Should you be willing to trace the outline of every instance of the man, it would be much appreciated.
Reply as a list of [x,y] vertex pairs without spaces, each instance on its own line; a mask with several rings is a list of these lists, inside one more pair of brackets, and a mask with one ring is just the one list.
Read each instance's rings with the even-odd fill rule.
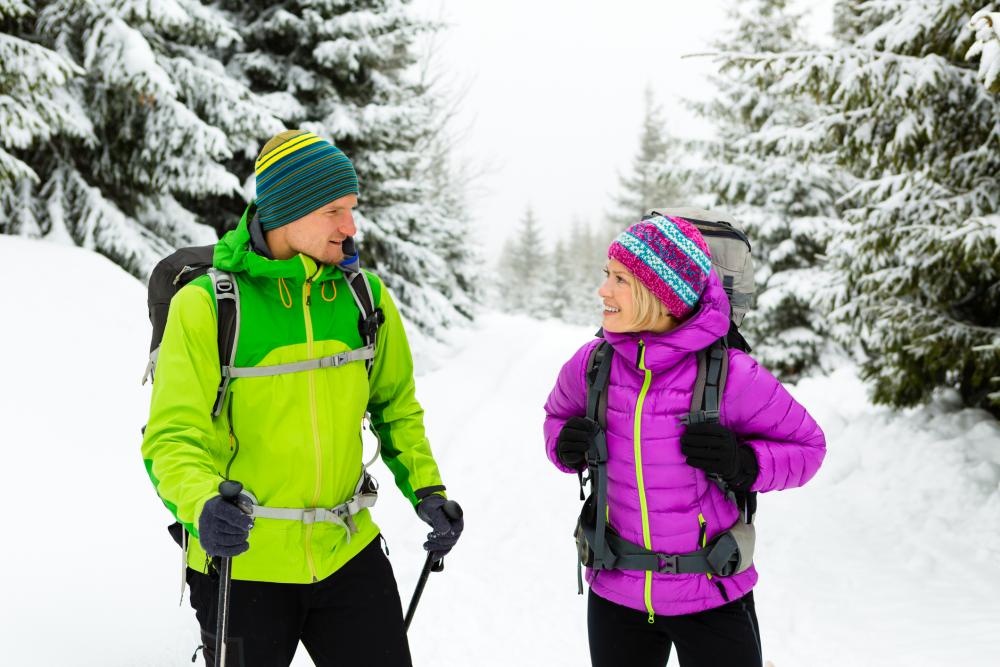
[[[188,582],[209,666],[214,663],[217,580],[211,557],[233,557],[227,665],[289,665],[300,639],[317,665],[409,665],[410,660],[396,584],[367,507],[374,489],[362,462],[361,424],[366,410],[396,484],[433,529],[424,547],[436,555],[448,553],[463,529],[462,519],[449,519],[444,510],[444,487],[424,432],[421,408],[415,399],[412,360],[400,317],[389,293],[375,275],[367,273],[372,302],[385,317],[376,334],[374,356],[367,354],[359,323],[362,313],[347,282],[353,250],[344,243],[357,232],[352,214],[359,193],[356,173],[347,155],[309,131],[285,131],[268,141],[256,161],[257,197],[236,229],[223,236],[215,248],[214,267],[234,277],[239,293],[238,341],[233,367],[255,372],[231,375],[220,410],[213,409],[221,382],[213,276],[201,276],[180,290],[172,300],[157,361],[150,415],[141,451],[156,491],[186,531]],[[265,368],[342,354],[338,365],[307,370]],[[240,481],[245,490],[238,506],[218,495],[223,479]]]

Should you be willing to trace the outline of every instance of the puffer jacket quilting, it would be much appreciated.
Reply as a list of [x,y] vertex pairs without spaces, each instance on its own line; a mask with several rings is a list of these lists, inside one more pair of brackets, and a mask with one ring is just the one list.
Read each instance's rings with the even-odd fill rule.
[[[717,278],[713,272],[697,311],[677,329],[663,334],[604,334],[615,351],[609,382],[607,425],[610,524],[626,539],[644,545],[643,500],[645,504],[650,548],[667,553],[687,553],[699,548],[703,523],[708,542],[739,519],[738,510],[701,471],[687,465],[679,444],[684,426],[679,419],[689,411],[697,369],[696,353],[726,333],[729,325],[729,304]],[[730,363],[727,384],[720,408],[720,420],[754,450],[760,469],[753,491],[768,491],[801,486],[817,472],[825,453],[825,439],[819,426],[770,373],[741,351],[729,350]],[[728,579],[703,575],[674,575],[621,570],[587,571],[587,579],[596,594],[624,606],[663,615],[689,614],[716,607],[747,593],[758,580],[754,567]],[[545,437],[548,456],[564,472],[572,472],[557,462],[555,447],[559,432],[568,418],[586,415],[586,363],[598,340],[588,342],[565,364],[546,404]],[[635,441],[635,415],[646,373],[640,366],[650,371],[649,386],[642,400],[637,464]],[[639,469],[644,493],[640,493]]]

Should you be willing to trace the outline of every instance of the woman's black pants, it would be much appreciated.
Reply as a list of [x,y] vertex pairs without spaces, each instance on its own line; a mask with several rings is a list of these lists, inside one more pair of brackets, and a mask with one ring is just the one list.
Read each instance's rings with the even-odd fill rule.
[[591,657],[593,667],[666,667],[672,646],[676,646],[680,667],[761,667],[760,638],[752,592],[720,607],[697,613],[678,616],[655,616],[652,625],[648,621],[648,614],[610,602],[590,591],[588,602],[588,626]]

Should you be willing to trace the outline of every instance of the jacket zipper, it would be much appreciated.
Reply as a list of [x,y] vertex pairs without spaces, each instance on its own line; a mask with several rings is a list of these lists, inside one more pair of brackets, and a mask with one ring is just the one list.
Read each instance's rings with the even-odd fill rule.
[[[636,403],[634,419],[634,452],[636,475],[640,504],[644,545],[647,550],[651,550],[651,542],[647,503],[645,493],[642,470],[641,439],[641,420],[644,401],[650,385],[652,377],[651,371],[645,367],[644,359],[645,353],[645,346],[644,341],[640,340],[638,346],[638,368],[644,372],[644,381]],[[645,602],[648,613],[648,623],[654,623],[655,614],[652,602],[652,571],[645,571],[645,577],[644,594]]]
[[[321,441],[319,431],[315,379],[313,371],[306,371],[309,392],[309,400],[315,456],[316,474],[316,482],[314,496],[310,506],[315,508],[319,502],[322,486],[322,456]],[[322,270],[321,264],[312,276],[307,278],[303,286],[303,307],[307,346],[307,355],[310,359],[314,357],[314,341],[310,310],[311,300],[310,294],[312,282]],[[318,581],[311,541],[314,524],[307,524],[305,531],[306,553],[308,565],[313,582]]]
[[229,480],[231,468],[239,450],[239,443],[238,439],[235,435],[233,419],[233,403],[235,399],[235,394],[231,391],[229,402],[227,408],[227,415],[229,430],[229,438],[230,450],[232,454],[227,464],[224,477]]

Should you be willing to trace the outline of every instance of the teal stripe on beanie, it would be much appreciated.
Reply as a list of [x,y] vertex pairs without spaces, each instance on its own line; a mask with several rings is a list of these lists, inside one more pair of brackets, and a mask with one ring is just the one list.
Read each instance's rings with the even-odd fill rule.
[[266,232],[292,222],[341,197],[351,194],[359,194],[357,174],[350,160],[344,153],[327,141],[311,133],[298,130],[291,130],[279,134],[266,143],[256,162],[256,203],[262,227]]
[[707,254],[704,252],[673,223],[662,216],[653,216],[647,220],[652,223],[672,242],[676,245],[706,274],[711,271],[711,261]]
[[699,295],[641,239],[626,230],[619,235],[617,242],[637,257],[675,292],[678,297],[688,306],[692,306],[697,302]]

